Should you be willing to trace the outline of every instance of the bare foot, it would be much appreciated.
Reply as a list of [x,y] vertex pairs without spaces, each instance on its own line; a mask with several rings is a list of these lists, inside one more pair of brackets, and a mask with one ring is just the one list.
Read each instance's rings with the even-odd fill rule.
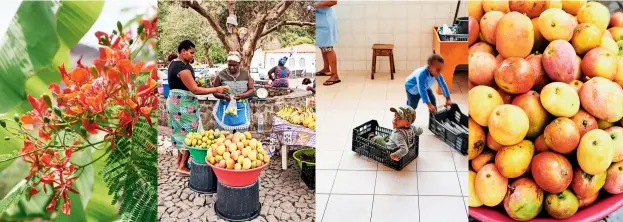
[[177,171],[177,173],[183,176],[189,176],[190,172],[190,169],[186,168],[187,169],[181,168],[183,169],[178,168]]

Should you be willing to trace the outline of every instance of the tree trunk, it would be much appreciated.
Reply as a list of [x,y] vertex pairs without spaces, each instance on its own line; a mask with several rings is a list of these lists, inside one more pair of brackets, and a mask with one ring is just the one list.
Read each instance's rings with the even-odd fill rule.
[[207,60],[207,62],[210,68],[213,68],[214,67],[214,63],[211,57],[210,56],[210,47],[209,43],[205,43],[204,47],[205,47],[206,54]]

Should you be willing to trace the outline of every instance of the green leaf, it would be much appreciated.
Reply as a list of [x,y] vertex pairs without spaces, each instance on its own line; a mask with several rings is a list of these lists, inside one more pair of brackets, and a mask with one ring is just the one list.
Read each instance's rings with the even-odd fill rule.
[[[57,17],[58,35],[64,44],[70,48],[77,44],[88,31],[98,18],[103,8],[104,1],[63,1],[61,7],[59,8]],[[97,37],[93,36],[94,40]]]
[[4,214],[5,211],[11,206],[19,200],[21,196],[25,193],[27,187],[25,186],[26,184],[26,180],[22,180],[22,182],[21,182],[10,191],[7,196],[0,200],[0,215]]
[[[82,171],[80,177],[76,180],[74,184],[74,188],[80,192],[79,196],[81,200],[82,205],[82,209],[86,209],[88,202],[93,191],[94,177],[94,170],[92,164],[81,169]],[[93,148],[88,148],[72,155],[71,162],[78,165],[84,165],[92,161],[92,154],[94,150]],[[75,205],[72,202],[72,212]]]

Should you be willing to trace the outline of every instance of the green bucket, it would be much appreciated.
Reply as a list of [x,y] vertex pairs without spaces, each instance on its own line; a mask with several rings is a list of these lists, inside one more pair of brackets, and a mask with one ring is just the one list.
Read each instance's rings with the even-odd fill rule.
[[199,148],[187,146],[188,149],[192,158],[196,163],[201,164],[206,164],[206,158],[208,149],[206,148]]
[[294,158],[297,162],[299,167],[302,168],[302,162],[306,162],[309,166],[315,166],[315,163],[304,161],[301,160],[300,156],[303,154],[309,155],[313,155],[315,156],[316,149],[314,148],[305,148],[307,149],[302,149],[294,152],[293,156]]

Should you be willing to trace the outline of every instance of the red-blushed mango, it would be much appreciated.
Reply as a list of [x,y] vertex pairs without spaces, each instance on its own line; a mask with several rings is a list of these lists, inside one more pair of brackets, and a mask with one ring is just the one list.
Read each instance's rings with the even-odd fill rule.
[[468,189],[468,206],[473,207],[479,207],[483,205],[481,201],[478,198],[475,191],[475,186],[476,172],[470,170],[468,173],[469,181],[468,179],[469,184]]
[[487,86],[480,85],[473,88],[468,92],[469,116],[476,122],[480,125],[485,127],[488,125],[489,117],[494,109],[504,103],[500,95],[494,88]]
[[607,79],[600,77],[595,77],[585,82],[583,86],[578,93],[583,108],[594,117],[611,123],[618,121],[623,117],[623,90],[621,86]]
[[575,32],[571,40],[571,43],[575,50],[577,54],[582,55],[592,49],[600,46],[602,41],[603,33],[596,25],[589,23],[582,23],[575,28]]
[[618,162],[614,163],[608,168],[607,173],[607,175],[606,182],[604,186],[604,190],[611,194],[618,194],[623,193],[623,161]]
[[510,11],[509,4],[508,0],[486,0],[482,2],[484,11],[486,12],[495,11],[499,11],[505,13],[511,12]]
[[540,99],[540,95],[535,91],[528,91],[527,93],[521,94],[517,96],[513,99],[512,104],[518,106],[525,112],[528,117],[529,121],[529,129],[526,137],[531,139],[535,138],[542,133],[544,129],[551,119],[551,115],[545,109],[542,105]]
[[542,134],[536,138],[534,143],[535,147],[535,152],[538,153],[545,152],[549,150],[549,148],[545,142],[544,135]]
[[577,63],[575,64],[577,64],[576,69],[575,67],[576,72],[574,76],[574,80],[580,80],[583,75],[581,68],[582,57],[581,59],[581,57],[576,55],[576,59]]
[[616,74],[614,78],[614,82],[615,82],[621,86],[623,86],[623,57],[619,56],[617,56],[617,70]]
[[605,78],[609,80],[614,80],[617,70],[617,55],[604,48],[599,47],[590,50],[583,58],[581,62],[581,68],[584,75],[591,78],[596,77],[601,77]]
[[576,91],[576,92],[580,92],[579,91],[583,85],[583,82],[579,80],[573,80],[569,85],[573,87]]
[[496,86],[495,87],[496,91],[499,93],[505,105],[506,104],[511,104],[513,97],[513,95],[508,93],[505,91]]
[[527,177],[523,177],[514,181],[510,186],[503,202],[505,210],[510,217],[518,221],[527,221],[533,219],[541,212],[544,196],[543,190],[531,179]]
[[496,48],[500,55],[501,55],[505,58],[514,57],[519,57],[524,58],[529,55],[534,45],[534,30],[533,25],[529,17],[518,12],[511,12],[504,15],[498,22],[495,34],[496,34],[495,41]]
[[481,154],[484,149],[486,143],[485,138],[486,140],[486,136],[485,132],[479,124],[478,124],[470,118],[469,119],[468,124],[469,130],[469,134],[468,142],[469,140],[468,151],[468,159],[471,160],[475,158],[479,155]]
[[542,189],[550,193],[558,193],[563,191],[571,184],[573,175],[572,167],[567,158],[560,154],[548,151],[536,154],[532,160],[531,165],[531,172],[534,180]]
[[479,37],[480,30],[479,26],[479,22],[475,19],[473,17],[469,17],[468,22],[469,33],[468,36],[468,45],[471,45],[477,41]]
[[560,82],[569,83],[574,80],[577,74],[579,65],[575,51],[570,43],[566,41],[560,40],[554,40],[548,45],[543,54],[542,61],[543,68],[549,77],[553,81]]
[[578,14],[579,9],[587,3],[587,0],[570,0],[568,1],[562,1],[562,9],[566,12],[574,16]]
[[582,109],[580,109],[571,119],[576,125],[580,133],[580,137],[581,137],[588,132],[595,129],[598,129],[597,119]]
[[496,206],[502,202],[506,194],[508,185],[508,179],[501,175],[495,165],[496,164],[491,163],[486,165],[477,173],[474,184],[476,195],[481,202],[486,206],[492,207]]
[[568,41],[572,38],[575,26],[573,17],[562,10],[555,8],[551,8],[543,12],[539,17],[539,31],[547,41],[561,40]]
[[480,21],[480,27],[481,35],[485,41],[485,42],[489,44],[494,45],[496,44],[496,35],[497,27],[498,23],[505,14],[503,12],[497,11],[490,11],[485,14]]
[[540,97],[541,103],[546,110],[551,114],[558,117],[571,117],[577,113],[580,107],[580,100],[577,92],[569,85],[564,83],[558,82],[552,82],[544,87],[541,91]]
[[478,22],[481,19],[485,12],[482,6],[482,1],[480,0],[470,0],[472,1],[468,1],[468,16],[471,17],[475,18]]
[[529,121],[525,112],[520,108],[514,105],[503,104],[497,107],[491,112],[488,123],[488,129],[495,141],[503,145],[507,146],[516,144],[522,141],[525,137],[528,131],[529,125]]
[[547,9],[547,5],[545,0],[510,0],[509,3],[509,7],[510,11],[513,11],[518,12],[524,14],[530,18],[534,18],[539,16],[541,13]]
[[610,12],[608,8],[602,4],[598,2],[588,2],[580,8],[577,14],[577,18],[578,22],[583,23],[590,23],[594,24],[599,27],[602,32],[606,31],[610,20]]
[[[611,38],[613,37],[609,37],[604,34],[601,41],[600,47],[606,49],[611,52],[618,55],[618,52],[619,48],[615,41]],[[608,32],[603,32],[606,33],[610,33]]]
[[500,55],[498,54],[496,57],[496,67],[499,67],[502,62],[503,62],[504,58]]
[[579,200],[579,208],[581,208],[589,206],[596,201],[599,195],[599,192],[588,198],[578,198]]
[[623,40],[623,27],[613,27],[609,29],[608,30],[607,32],[611,34],[612,37],[615,42],[622,40]]
[[532,88],[532,90],[539,91],[546,85],[551,82],[551,80],[543,68],[542,63],[542,59],[543,55],[537,52],[537,53],[529,55],[526,59],[530,64],[533,70],[536,77],[535,82]]
[[559,117],[550,123],[545,127],[544,134],[545,141],[548,146],[553,151],[563,154],[568,154],[574,151],[578,145],[580,141],[580,133],[575,123],[570,119],[566,117]]
[[494,78],[497,85],[502,89],[507,92],[511,94],[519,94],[527,92],[532,88],[536,80],[536,76],[530,64],[525,59],[517,57],[509,57],[502,62],[494,74]]
[[592,175],[585,172],[577,166],[574,170],[574,174],[572,182],[570,186],[572,191],[576,194],[577,197],[581,199],[584,198],[589,198],[594,195],[598,193],[599,191],[604,185],[606,181],[606,175],[607,175],[605,171],[597,175]]
[[547,46],[548,41],[544,38],[539,29],[538,17],[534,17],[536,18],[532,18],[531,21],[533,25],[534,31],[534,45],[532,51],[542,51],[543,48]]
[[616,11],[618,12],[614,12],[610,17],[609,27],[623,27],[623,12],[619,11]]
[[478,52],[484,52],[489,53],[495,56],[496,54],[497,56],[497,51],[490,45],[484,42],[479,42],[475,43],[471,46],[470,46],[468,50],[468,54],[472,54]]
[[493,86],[495,82],[494,79],[494,74],[497,68],[496,61],[495,57],[492,54],[484,52],[476,52],[469,55],[469,73],[468,77],[471,82],[477,85],[484,85]]
[[504,146],[495,141],[491,135],[491,131],[487,132],[487,139],[486,137],[487,147],[490,148],[492,150],[497,151],[499,150]]
[[468,90],[470,90],[477,85],[475,85],[475,84],[470,81],[468,81]]
[[614,143],[609,134],[605,130],[597,129],[588,132],[583,136],[577,149],[577,160],[578,164],[582,169],[585,172],[589,174],[596,175],[600,174],[606,171],[610,165],[611,165],[614,153]]
[[618,162],[623,160],[623,127],[617,126],[608,127],[605,131],[610,134],[611,139],[612,138],[614,145],[614,154],[612,162]]
[[579,208],[579,200],[571,191],[567,189],[559,193],[550,193],[546,195],[545,200],[545,208],[549,215],[557,219],[565,219],[570,217],[576,213]]
[[471,160],[471,165],[473,170],[476,172],[481,171],[479,170],[487,164],[492,163],[493,163],[495,159],[495,153],[487,149],[485,149],[482,153],[475,158]]
[[528,140],[524,140],[516,144],[504,147],[497,152],[495,158],[495,164],[497,168],[501,175],[507,178],[516,178],[522,176],[528,169],[535,152],[534,146],[532,142]]

